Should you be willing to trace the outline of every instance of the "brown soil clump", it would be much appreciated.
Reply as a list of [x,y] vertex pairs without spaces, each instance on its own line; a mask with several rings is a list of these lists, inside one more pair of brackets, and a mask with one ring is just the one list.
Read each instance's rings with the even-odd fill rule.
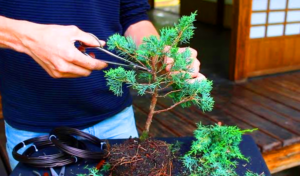
[[150,138],[144,141],[137,139],[130,139],[121,144],[113,145],[110,152],[109,162],[111,165],[112,175],[125,176],[157,176],[170,175],[172,172],[172,154],[167,143],[163,141],[157,140]]

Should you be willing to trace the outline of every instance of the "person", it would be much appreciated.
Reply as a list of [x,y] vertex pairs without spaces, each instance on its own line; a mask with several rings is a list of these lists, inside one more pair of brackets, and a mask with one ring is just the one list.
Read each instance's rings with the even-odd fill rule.
[[[96,35],[104,45],[109,36],[116,33],[132,37],[137,45],[141,44],[143,37],[151,35],[159,35],[153,25],[149,20],[146,12],[149,8],[147,0],[102,0],[80,1],[58,0],[45,1],[23,0],[16,0],[10,1],[0,0],[0,90],[2,97],[3,114],[5,122],[5,131],[7,140],[6,147],[12,169],[17,165],[11,154],[15,145],[29,138],[45,135],[57,126],[65,126],[77,128],[103,139],[138,137],[132,106],[132,100],[128,88],[124,87],[122,96],[118,97],[108,90],[104,76],[103,70],[116,67],[99,60],[103,59],[118,62],[115,59],[104,53],[95,53],[98,59],[89,58],[83,54],[75,47],[74,42],[79,41],[89,46],[96,46],[100,45],[89,33]],[[196,79],[204,79],[203,75],[199,73],[200,62],[196,59],[197,52],[193,50],[193,66],[195,71],[192,76]],[[172,58],[165,58],[168,65],[172,63]]]

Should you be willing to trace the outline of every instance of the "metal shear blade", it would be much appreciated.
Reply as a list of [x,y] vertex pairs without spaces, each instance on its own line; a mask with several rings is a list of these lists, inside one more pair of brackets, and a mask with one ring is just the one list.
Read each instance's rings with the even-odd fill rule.
[[[108,64],[116,65],[124,67],[127,67],[131,69],[139,70],[143,71],[152,72],[148,69],[133,63],[129,63],[128,65],[126,64],[124,64],[116,62],[108,61],[99,59],[99,60],[104,62]],[[84,53],[86,56],[91,57],[89,54],[85,53]]]
[[65,175],[65,167],[64,165],[61,169],[60,173],[58,174],[60,175],[58,175],[54,169],[52,168],[50,168],[51,174],[53,176],[63,176]]
[[[106,53],[107,54],[116,58],[127,63],[129,64],[127,65],[128,64],[117,63],[119,62],[115,62],[103,60],[100,60],[109,64],[118,65],[124,67],[129,67],[129,68],[138,70],[150,72],[151,74],[151,70],[147,68],[130,61],[115,54],[103,48],[101,43],[99,39],[95,35],[90,33],[91,37],[92,36],[98,41],[99,45],[98,47],[91,47],[86,45],[82,43],[80,44],[85,48],[95,48],[101,51]],[[90,57],[92,57],[91,56],[84,52],[82,52],[86,55]]]

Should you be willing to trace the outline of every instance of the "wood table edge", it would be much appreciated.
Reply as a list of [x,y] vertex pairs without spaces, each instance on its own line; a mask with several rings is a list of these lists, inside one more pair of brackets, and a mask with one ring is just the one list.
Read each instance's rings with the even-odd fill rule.
[[264,159],[271,173],[272,174],[300,165],[300,143],[299,143],[284,147],[279,149],[264,153],[262,153]]

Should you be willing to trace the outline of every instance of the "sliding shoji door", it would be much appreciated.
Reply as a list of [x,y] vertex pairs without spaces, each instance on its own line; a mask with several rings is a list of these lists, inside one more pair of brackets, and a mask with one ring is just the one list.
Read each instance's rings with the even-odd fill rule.
[[[238,37],[234,38],[236,43],[236,50],[233,50],[235,66],[240,66],[240,68],[234,68],[232,79],[237,80],[249,77],[300,69],[300,0],[239,0],[238,4],[235,8],[238,13],[238,18],[234,21],[237,23],[236,30]],[[240,49],[243,53],[243,55],[236,55]],[[241,36],[241,33],[244,33],[247,36]],[[243,41],[236,41],[239,39]]]

